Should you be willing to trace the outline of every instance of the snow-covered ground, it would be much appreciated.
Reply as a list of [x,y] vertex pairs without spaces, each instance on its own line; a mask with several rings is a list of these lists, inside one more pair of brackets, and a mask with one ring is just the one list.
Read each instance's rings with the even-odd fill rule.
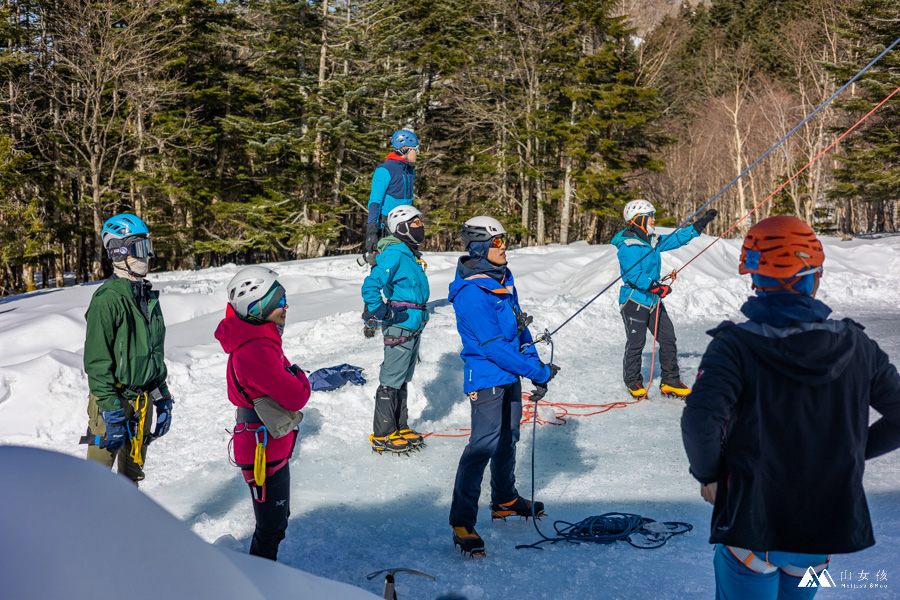
[[[279,562],[380,594],[381,581],[366,581],[364,574],[383,568],[408,567],[432,573],[437,580],[398,575],[399,598],[432,598],[447,590],[475,599],[551,598],[711,598],[714,594],[712,547],[707,543],[711,507],[700,499],[699,485],[689,476],[678,425],[683,403],[652,391],[649,400],[594,416],[569,418],[566,426],[540,426],[536,436],[535,493],[551,515],[538,525],[548,534],[555,518],[572,522],[611,511],[633,512],[658,520],[691,522],[696,528],[657,550],[639,550],[627,545],[557,545],[538,550],[515,550],[515,545],[539,540],[530,521],[489,522],[489,487],[485,481],[478,531],[486,540],[487,557],[473,561],[453,551],[447,518],[455,471],[465,437],[429,437],[426,450],[406,458],[371,454],[368,441],[382,344],[361,335],[359,286],[367,273],[350,256],[271,264],[287,289],[290,307],[284,341],[287,356],[309,371],[346,362],[365,368],[368,385],[312,394],[301,428],[301,439],[292,462],[292,517]],[[226,397],[225,356],[212,334],[225,309],[224,287],[238,267],[229,266],[192,272],[170,272],[151,275],[166,317],[169,385],[176,399],[171,432],[151,446],[142,490],[205,540],[244,552],[248,548],[254,522],[248,491],[226,453],[234,412]],[[85,312],[95,284],[0,299],[0,444],[30,445],[83,457],[77,441],[86,428],[87,381],[82,369]],[[900,362],[900,236],[847,242],[825,237],[825,274],[818,297],[833,308],[837,317],[850,316],[864,324],[895,362]],[[469,409],[462,393],[460,346],[452,307],[445,299],[459,253],[426,253],[433,314],[422,338],[421,362],[410,390],[411,423],[420,431],[452,433],[468,425]],[[508,254],[524,310],[535,317],[533,331],[555,328],[619,274],[613,246],[579,243],[520,249]],[[551,385],[547,401],[599,404],[627,399],[620,375],[624,336],[617,308],[618,284],[555,335],[555,362],[564,369]],[[681,273],[665,303],[676,327],[683,380],[691,385],[708,339],[704,332],[723,319],[741,320],[738,309],[749,293],[749,278],[737,276],[738,242],[719,242]],[[864,552],[834,557],[829,571],[838,586],[876,583],[876,573],[883,573],[882,588],[821,589],[818,598],[892,598],[900,596],[900,455],[899,451],[869,462],[865,480],[878,544]],[[531,425],[523,427],[517,472],[520,493],[531,495]],[[714,238],[705,236],[663,257],[664,271],[679,267]],[[1,540],[0,558],[16,549],[13,540]],[[645,348],[644,377],[649,378],[650,343]]]

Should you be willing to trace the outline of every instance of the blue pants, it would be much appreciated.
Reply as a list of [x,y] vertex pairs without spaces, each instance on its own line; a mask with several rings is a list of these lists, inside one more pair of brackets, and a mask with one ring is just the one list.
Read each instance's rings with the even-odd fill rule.
[[[780,569],[768,574],[759,573],[749,568],[739,561],[725,545],[718,544],[715,551],[714,564],[717,600],[811,600],[815,595],[818,587],[798,587],[802,578],[787,574]],[[792,565],[801,569],[822,564],[828,560],[828,555],[819,555],[779,552],[757,553],[757,555],[777,567]]]
[[471,401],[471,431],[469,441],[461,457],[457,471],[450,513],[450,526],[472,527],[476,524],[479,499],[484,472],[489,460],[491,464],[492,504],[507,503],[519,497],[515,485],[515,451],[519,436],[519,428],[522,412],[521,384],[518,382],[479,390],[475,401]]

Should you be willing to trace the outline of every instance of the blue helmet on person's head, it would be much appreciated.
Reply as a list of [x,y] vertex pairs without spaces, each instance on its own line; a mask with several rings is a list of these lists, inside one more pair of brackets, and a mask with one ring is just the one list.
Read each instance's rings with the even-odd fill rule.
[[109,249],[114,241],[121,243],[113,245],[118,246],[128,238],[137,237],[149,237],[149,229],[144,221],[135,215],[127,213],[122,213],[109,218],[104,224],[101,234],[102,241],[104,248]]
[[391,143],[392,147],[396,150],[401,150],[405,147],[410,148],[418,148],[419,144],[419,141],[415,133],[409,130],[402,129],[394,132],[392,136]]

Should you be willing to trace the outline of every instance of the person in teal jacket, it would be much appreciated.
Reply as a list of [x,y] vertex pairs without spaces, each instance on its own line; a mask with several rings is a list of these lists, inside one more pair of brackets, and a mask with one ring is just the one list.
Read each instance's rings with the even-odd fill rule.
[[[102,231],[102,241],[113,263],[113,276],[99,287],[93,296],[86,315],[86,337],[84,351],[84,367],[89,384],[88,431],[80,442],[88,444],[87,458],[111,467],[117,461],[118,471],[136,483],[144,479],[143,467],[149,442],[165,434],[170,427],[173,400],[166,383],[167,372],[164,360],[165,326],[159,303],[159,294],[146,279],[153,247],[146,224],[134,214],[119,214],[107,220]],[[157,425],[152,430],[155,407]]]
[[617,233],[610,242],[616,246],[623,284],[620,289],[619,304],[626,331],[626,344],[623,365],[624,382],[633,398],[643,398],[647,394],[641,374],[641,358],[648,329],[655,334],[660,350],[661,382],[660,389],[663,394],[682,397],[690,393],[690,389],[681,382],[678,364],[675,332],[662,300],[670,291],[670,286],[660,283],[661,267],[660,253],[681,247],[699,235],[718,212],[711,209],[689,227],[683,228],[663,237],[654,232],[655,208],[648,200],[638,199],[626,203],[623,213],[629,227]]
[[419,353],[420,334],[428,322],[427,303],[430,293],[424,262],[418,249],[424,238],[424,228],[420,210],[405,205],[394,208],[388,216],[387,225],[390,235],[379,240],[376,264],[364,281],[361,292],[365,305],[362,319],[381,321],[384,338],[384,360],[381,366],[379,385],[376,392],[373,431],[370,441],[374,451],[406,452],[411,449],[423,447],[421,435],[408,426],[407,385],[413,376]]

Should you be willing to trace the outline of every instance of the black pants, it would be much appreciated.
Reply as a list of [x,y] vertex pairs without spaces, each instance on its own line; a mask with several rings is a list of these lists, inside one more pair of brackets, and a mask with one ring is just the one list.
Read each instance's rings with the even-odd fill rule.
[[373,430],[375,437],[384,437],[388,436],[396,431],[400,431],[408,428],[407,383],[403,383],[399,389],[381,385],[376,389],[375,408]]
[[[653,310],[629,299],[621,308],[621,312],[626,331],[626,343],[623,366],[623,376],[626,386],[635,383],[643,385],[641,370],[641,359],[648,329],[655,334],[659,349],[662,383],[673,385],[679,383],[680,375],[677,359],[676,339],[673,325],[662,302],[658,302]],[[659,310],[658,331],[654,332],[654,326],[657,321],[657,310]]]
[[478,505],[485,468],[490,460],[491,466],[491,500],[493,504],[506,503],[519,497],[515,485],[515,459],[516,445],[519,439],[519,426],[522,414],[522,400],[521,383],[515,383],[479,390],[476,401],[471,401],[471,434],[458,465],[450,512],[450,525],[472,527],[476,524]]
[[279,543],[284,539],[290,513],[290,483],[289,464],[286,464],[266,479],[262,489],[254,485],[250,486],[256,520],[256,526],[248,554],[276,560]]

